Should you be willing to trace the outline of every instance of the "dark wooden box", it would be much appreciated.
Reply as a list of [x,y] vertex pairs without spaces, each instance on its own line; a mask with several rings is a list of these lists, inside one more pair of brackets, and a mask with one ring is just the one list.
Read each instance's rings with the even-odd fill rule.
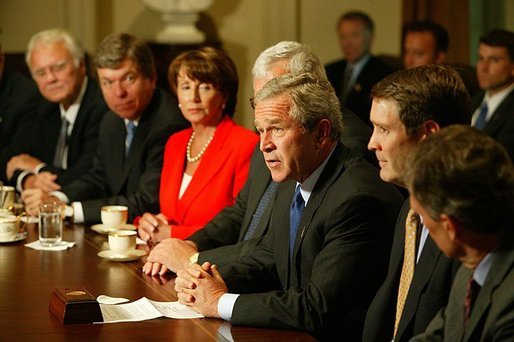
[[65,288],[63,289],[55,289],[52,294],[50,301],[49,308],[50,313],[58,319],[63,324],[75,324],[99,322],[103,321],[99,303],[96,300],[86,289],[75,289]]

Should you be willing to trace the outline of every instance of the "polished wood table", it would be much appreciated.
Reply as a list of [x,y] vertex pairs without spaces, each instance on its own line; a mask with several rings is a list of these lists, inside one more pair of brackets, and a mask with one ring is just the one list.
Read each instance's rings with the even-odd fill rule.
[[[155,339],[164,339],[174,341],[225,341],[231,338],[235,341],[314,341],[310,335],[299,332],[241,327],[232,327],[230,323],[215,319],[202,319],[180,320],[162,318],[145,321],[107,324],[83,324],[63,325],[49,313],[48,307],[53,289],[58,288],[85,288],[95,297],[101,294],[117,297],[125,297],[132,301],[144,297],[158,301],[175,301],[174,278],[170,276],[157,278],[144,275],[141,270],[145,258],[130,262],[112,262],[99,257],[97,253],[105,247],[107,237],[82,226],[68,227],[64,228],[64,241],[76,241],[76,246],[65,251],[39,251],[28,248],[23,245],[38,238],[37,225],[32,224],[27,227],[28,236],[26,240],[17,242],[0,244],[0,341],[28,340],[47,341],[76,340],[101,341]],[[138,249],[148,247],[138,245]]]

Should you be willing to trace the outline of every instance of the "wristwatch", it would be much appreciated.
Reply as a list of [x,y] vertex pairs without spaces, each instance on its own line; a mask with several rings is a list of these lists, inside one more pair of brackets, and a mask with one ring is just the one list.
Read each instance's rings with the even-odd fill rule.
[[199,256],[199,253],[197,252],[195,253],[193,253],[189,258],[189,267],[194,266],[192,265],[197,264]]

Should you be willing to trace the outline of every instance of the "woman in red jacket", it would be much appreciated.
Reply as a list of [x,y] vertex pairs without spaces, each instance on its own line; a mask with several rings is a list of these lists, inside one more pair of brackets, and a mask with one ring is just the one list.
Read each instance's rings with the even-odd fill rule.
[[180,54],[171,64],[168,73],[168,78],[171,88],[178,98],[180,108],[185,118],[191,122],[191,128],[173,134],[165,145],[164,162],[161,176],[160,195],[161,214],[145,213],[138,222],[139,235],[145,240],[158,241],[168,237],[186,238],[202,227],[226,206],[233,204],[247,177],[250,159],[258,139],[257,135],[251,131],[235,124],[232,118],[237,100],[238,78],[234,63],[226,54],[217,49],[206,47]]

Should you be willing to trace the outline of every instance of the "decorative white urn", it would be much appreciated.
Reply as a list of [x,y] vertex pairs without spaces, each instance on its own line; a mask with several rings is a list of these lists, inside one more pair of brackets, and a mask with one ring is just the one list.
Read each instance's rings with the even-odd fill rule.
[[199,18],[199,12],[206,10],[215,0],[141,0],[144,5],[150,9],[159,13],[163,22],[165,23],[165,28],[156,35],[155,40],[162,43],[172,43],[193,44],[202,43],[205,39],[205,35],[197,29],[195,25]]

